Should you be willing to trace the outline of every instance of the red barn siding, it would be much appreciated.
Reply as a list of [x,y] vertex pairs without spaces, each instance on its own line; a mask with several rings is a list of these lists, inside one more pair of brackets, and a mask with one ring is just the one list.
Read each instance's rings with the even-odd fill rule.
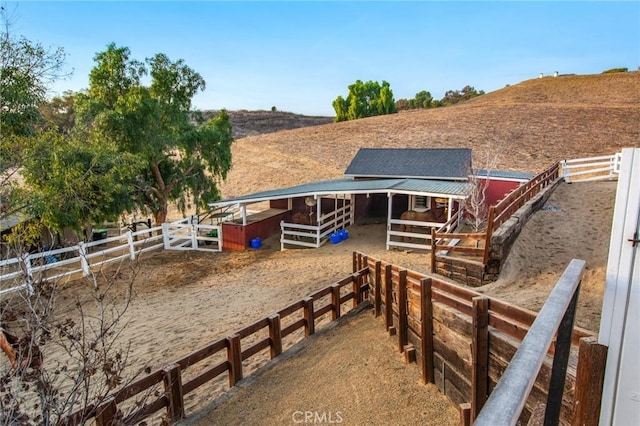
[[[516,181],[498,180],[494,180],[490,179],[486,191],[486,197],[488,205],[491,206],[495,205],[501,200],[510,192],[520,186],[522,182]],[[483,179],[478,179],[482,183]]]
[[271,211],[266,211],[255,215],[253,220],[251,215],[247,219],[247,225],[243,226],[241,223],[231,222],[226,222],[222,224],[223,244],[223,250],[243,250],[250,247],[251,240],[258,237],[262,239],[266,239],[275,233],[280,231],[280,222],[288,219],[290,212],[278,209]]

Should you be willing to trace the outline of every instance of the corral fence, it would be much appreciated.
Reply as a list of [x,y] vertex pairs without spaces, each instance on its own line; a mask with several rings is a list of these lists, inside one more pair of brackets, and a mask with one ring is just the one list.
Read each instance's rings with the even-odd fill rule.
[[[357,252],[354,255],[354,268],[369,270],[369,298],[374,306],[374,315],[381,318],[389,335],[397,339],[397,348],[407,362],[417,362],[420,367],[423,382],[435,384],[443,394],[460,407],[461,422],[468,425],[477,417],[493,392],[502,393],[498,384],[510,377],[512,373],[507,374],[510,365],[529,351],[530,345],[534,342],[536,362],[515,369],[526,370],[528,392],[512,397],[518,400],[518,413],[513,416],[524,425],[543,408],[559,415],[560,424],[597,424],[602,388],[606,348],[597,344],[592,332],[573,326],[573,312],[583,265],[573,263],[561,278],[547,303],[539,315],[531,311],[451,283],[394,265]],[[544,334],[540,333],[539,323],[544,323]],[[515,424],[498,422],[486,424]],[[558,317],[563,318],[558,327]],[[501,405],[497,411],[507,407]]]
[[413,220],[389,219],[389,229],[387,230],[386,247],[388,250],[394,247],[405,249],[430,250],[432,247],[432,235],[431,230],[443,227],[443,223],[418,221]]
[[211,251],[222,251],[222,227],[218,225],[207,225],[202,223],[198,223],[198,216],[191,216],[176,222],[162,223],[163,246],[165,250],[188,250]]
[[155,227],[134,232],[128,231],[124,234],[88,242],[80,242],[76,245],[33,253],[26,253],[21,256],[0,261],[0,283],[21,283],[13,287],[0,289],[0,297],[24,289],[30,290],[32,283],[47,280],[70,280],[88,276],[103,266],[127,260],[133,261],[143,253],[159,249],[178,250],[196,250],[221,251],[222,243],[221,227],[196,223],[197,219],[191,217],[172,223],[166,223],[161,227]]
[[281,250],[283,250],[288,246],[292,246],[316,248],[320,247],[330,240],[330,235],[339,230],[344,229],[352,224],[353,219],[352,214],[352,207],[351,203],[345,203],[344,205],[320,216],[317,225],[312,225],[289,223],[283,221],[280,223],[281,229]]
[[[511,192],[495,205],[489,208],[486,230],[482,232],[470,233],[451,233],[444,227],[437,230],[432,230],[431,239],[432,272],[448,277],[465,284],[476,287],[484,283],[487,273],[497,273],[497,271],[489,270],[488,266],[497,263],[497,269],[506,256],[510,245],[518,234],[510,234],[506,244],[502,241],[497,241],[493,238],[499,228],[526,204],[531,202],[542,193],[551,188],[560,181],[559,176],[560,166],[558,162],[537,175]],[[521,220],[520,226],[524,225]]]
[[566,183],[603,180],[607,180],[615,178],[619,175],[622,153],[617,153],[613,155],[593,157],[577,159],[563,160],[560,163],[564,179]]
[[[318,329],[348,313],[359,308],[369,294],[368,269],[356,270],[349,276],[243,328],[213,342],[127,385],[111,395],[98,405],[91,405],[68,416],[63,424],[78,425],[95,418],[97,426],[137,423],[164,410],[167,422],[172,423],[186,416],[184,397],[209,382],[226,373],[229,387],[233,387],[246,376],[243,363],[264,350],[272,360],[298,342],[311,335]],[[189,371],[214,358],[222,354],[222,361],[210,363],[195,375],[188,376]],[[160,391],[152,392],[157,386],[162,387]]]

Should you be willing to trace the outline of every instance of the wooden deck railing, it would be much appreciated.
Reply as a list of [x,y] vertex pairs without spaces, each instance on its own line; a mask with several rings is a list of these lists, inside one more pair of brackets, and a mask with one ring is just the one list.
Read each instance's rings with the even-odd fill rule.
[[[355,309],[364,299],[368,290],[368,268],[364,268],[329,286],[315,292],[303,299],[294,303],[227,336],[216,340],[201,348],[133,382],[111,395],[96,406],[90,406],[75,412],[65,419],[64,425],[79,425],[95,417],[97,426],[113,424],[114,419],[120,418],[124,424],[132,424],[140,421],[165,408],[168,422],[175,422],[185,416],[184,396],[221,375],[227,373],[230,388],[244,378],[243,362],[269,347],[271,360],[283,352],[283,339],[300,329],[304,329],[304,338],[315,333],[319,318],[331,314],[331,322],[341,317],[343,304],[352,301],[351,310]],[[227,354],[224,360],[208,367],[203,371],[183,382],[183,373],[198,363],[208,359],[221,352]],[[119,411],[119,405],[128,401],[142,393],[142,401],[135,401],[133,405],[140,407],[125,416]],[[161,384],[164,390],[158,397],[149,391]],[[290,320],[286,326],[283,320],[297,313],[303,313],[298,320]],[[242,345],[242,340],[253,337],[259,339],[246,347]],[[260,339],[257,334],[266,329],[269,336]]]

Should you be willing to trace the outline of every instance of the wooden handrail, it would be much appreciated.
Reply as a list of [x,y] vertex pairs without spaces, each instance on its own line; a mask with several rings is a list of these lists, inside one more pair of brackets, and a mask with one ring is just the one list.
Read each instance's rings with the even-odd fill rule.
[[558,424],[560,410],[570,348],[570,342],[580,285],[586,261],[574,259],[570,263],[554,288],[495,388],[476,419],[474,425],[481,426],[506,425],[515,425],[521,413],[554,337],[557,333],[556,351],[554,357],[545,414],[545,424]]

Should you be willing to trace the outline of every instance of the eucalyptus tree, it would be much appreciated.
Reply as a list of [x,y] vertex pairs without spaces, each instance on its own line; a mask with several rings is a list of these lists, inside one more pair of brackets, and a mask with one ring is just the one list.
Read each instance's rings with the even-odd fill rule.
[[396,113],[397,109],[392,91],[388,82],[384,81],[381,84],[376,81],[363,82],[358,79],[354,84],[348,85],[349,92],[346,99],[340,96],[334,100],[333,107],[336,113],[335,121],[337,122],[379,115]]
[[[206,87],[204,79],[181,59],[173,62],[165,54],[157,54],[143,62],[131,58],[130,49],[112,44],[95,56],[95,65],[89,76],[90,84],[87,92],[77,94],[75,104],[76,126],[89,144],[106,144],[122,154],[131,154],[139,159],[141,164],[130,183],[131,199],[138,208],[151,211],[157,224],[166,221],[169,203],[174,202],[184,211],[190,201],[201,207],[219,197],[218,185],[231,168],[232,129],[228,116],[224,110],[212,119],[205,122],[199,119],[200,115],[192,110],[192,98]],[[150,84],[144,85],[145,77],[150,77]]]

